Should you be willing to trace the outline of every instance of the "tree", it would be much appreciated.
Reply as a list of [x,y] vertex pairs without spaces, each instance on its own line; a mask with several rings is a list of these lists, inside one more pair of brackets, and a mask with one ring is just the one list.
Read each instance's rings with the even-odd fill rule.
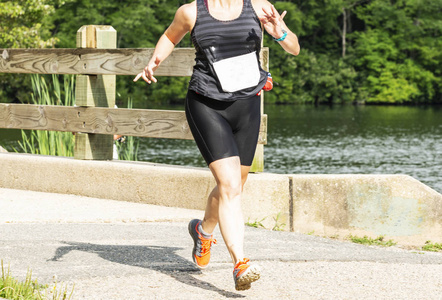
[[[76,32],[83,25],[89,24],[98,25],[111,25],[117,32],[117,48],[153,48],[164,31],[171,22],[178,7],[188,1],[170,0],[141,0],[128,2],[119,0],[71,0],[56,8],[56,14],[52,15],[50,21],[54,24],[53,35],[60,40],[56,47],[65,48],[76,48]],[[154,103],[162,102],[181,101],[185,96],[188,79],[182,78],[159,78],[161,84],[147,86],[141,83],[133,83],[131,76],[117,76],[117,101],[119,106],[126,106],[122,103],[129,98],[133,99],[134,107],[145,108]],[[190,38],[185,38],[178,46],[190,46]]]
[[[266,103],[339,103],[356,102],[379,103],[442,103],[442,24],[441,20],[442,0],[291,0],[287,1],[272,1],[278,11],[288,10],[284,21],[300,38],[301,52],[297,57],[287,55],[271,37],[264,33],[264,46],[270,47],[270,68],[275,84],[274,90],[266,94]],[[3,47],[41,47],[56,46],[62,48],[75,48],[77,30],[83,25],[111,25],[117,30],[118,48],[135,48],[154,47],[158,39],[173,19],[176,9],[189,0],[135,0],[130,2],[118,0],[21,0],[0,2],[0,41]],[[189,78],[159,77],[160,85],[133,84],[131,76],[117,76],[117,100],[121,106],[129,98],[133,99],[134,107],[149,107],[152,103],[183,102]],[[1,95],[5,97],[23,99],[27,92],[23,82],[27,75],[1,75],[0,79]],[[188,36],[177,47],[191,47],[191,41]]]
[[54,46],[56,39],[50,36],[48,27],[45,27],[45,18],[54,12],[54,1],[46,0],[21,0],[17,1],[8,1],[0,3],[0,17],[2,21],[0,24],[0,44],[6,48],[42,48]]
[[[62,1],[44,0],[19,0],[17,1],[6,1],[0,3],[0,44],[2,48],[39,48],[52,47],[57,42],[56,38],[52,37],[49,30],[50,26],[45,19],[54,12],[54,5]],[[5,74],[0,74],[0,95],[2,102],[25,101],[30,98],[30,77],[25,75]]]
[[401,103],[410,102],[417,103],[440,102],[442,86],[441,76],[442,64],[442,24],[439,17],[442,12],[442,2],[429,0],[408,0],[388,2],[377,0],[373,0],[367,5],[359,7],[357,11],[358,18],[364,21],[367,30],[353,33],[355,45],[353,55],[354,64],[359,74],[362,85],[362,89],[366,94],[366,102],[374,102]]

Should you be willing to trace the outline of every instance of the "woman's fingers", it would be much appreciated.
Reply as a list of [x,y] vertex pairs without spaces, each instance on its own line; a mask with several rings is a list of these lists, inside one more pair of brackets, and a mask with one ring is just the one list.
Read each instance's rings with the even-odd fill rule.
[[287,13],[287,11],[285,11],[280,15],[277,11],[276,9],[272,4],[270,10],[266,7],[263,7],[262,9],[264,13],[264,15],[261,19],[260,17],[262,23],[265,24],[271,22],[272,24],[279,25],[279,22],[284,18]]
[[278,12],[274,6],[275,5],[271,5],[271,11],[272,17],[277,18],[281,17],[280,16]]
[[133,81],[135,82],[139,80],[139,79],[142,75],[142,71],[141,73],[137,74]]
[[133,81],[135,82],[139,80],[139,78],[143,78],[143,80],[150,84],[151,82],[147,77],[145,72],[143,69],[143,71],[136,75],[136,76]]
[[145,72],[143,72],[142,75],[143,80],[147,82],[149,84],[151,84],[151,80],[147,77]]
[[278,36],[278,37],[282,36],[282,28],[281,26],[283,22],[283,18],[287,15],[287,11],[283,11],[281,15],[280,15],[276,9],[272,4],[270,7],[262,7],[263,12],[263,16],[260,17],[260,21],[262,22],[263,26],[267,32],[268,33],[273,37]]
[[157,79],[153,76],[153,72],[152,69],[148,69],[147,72],[147,74],[150,80],[156,83],[157,81]]
[[143,80],[149,84],[151,84],[153,80],[156,84],[157,80],[153,75],[153,71],[147,68],[146,67],[143,71],[136,75],[136,76],[133,81],[135,82],[139,80],[139,78],[143,78]]
[[263,7],[262,9],[264,13],[264,17],[268,19],[269,18],[272,16],[272,13],[269,11],[268,10],[266,7]]

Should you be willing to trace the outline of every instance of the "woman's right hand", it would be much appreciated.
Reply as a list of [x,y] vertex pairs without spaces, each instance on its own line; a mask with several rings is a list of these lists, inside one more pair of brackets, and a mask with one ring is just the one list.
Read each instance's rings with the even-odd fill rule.
[[152,58],[149,62],[147,66],[143,69],[143,71],[138,74],[134,79],[133,81],[135,82],[139,80],[140,77],[149,84],[151,84],[153,82],[157,83],[157,79],[153,76],[154,74],[154,72],[158,67],[160,63],[160,59],[158,58]]

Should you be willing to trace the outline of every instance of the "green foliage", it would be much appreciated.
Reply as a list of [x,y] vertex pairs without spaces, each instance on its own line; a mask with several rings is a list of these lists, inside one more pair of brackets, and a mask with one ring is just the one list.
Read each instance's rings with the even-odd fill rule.
[[[275,6],[279,11],[288,10],[285,21],[290,28],[300,36],[301,54],[292,61],[284,55],[279,46],[267,36],[265,45],[269,45],[271,52],[270,60],[271,72],[276,83],[274,91],[265,95],[270,103],[334,103],[357,102],[380,103],[422,103],[441,102],[442,39],[438,38],[442,32],[442,23],[440,16],[442,9],[442,1],[421,0],[396,1],[392,3],[380,0],[360,0],[296,1],[276,1]],[[344,12],[346,17],[345,45],[346,55],[343,54]]]
[[44,48],[55,44],[56,38],[50,37],[49,30],[49,24],[45,23],[45,19],[54,11],[54,1],[48,0],[21,0],[17,1],[4,1],[0,3],[0,31],[0,43],[2,47],[11,48]]
[[257,228],[265,228],[265,227],[262,223],[266,218],[266,217],[260,220],[261,221],[256,220],[253,222],[252,223],[249,219],[245,224],[247,226]]
[[116,141],[117,148],[118,154],[118,159],[121,160],[134,161],[138,161],[139,141],[140,140],[135,138],[137,137],[130,136],[125,138],[125,142],[120,142]]
[[[17,1],[0,1],[0,48],[42,48],[55,46],[57,39],[51,36],[51,24],[47,21],[49,16],[55,11],[54,4],[60,1],[48,0],[21,0]],[[14,74],[0,74],[0,97],[2,102],[29,101],[30,90],[30,76]]]
[[356,11],[358,18],[364,22],[367,30],[356,32],[352,35],[354,40],[353,59],[355,67],[363,83],[362,90],[366,96],[367,102],[384,103],[402,103],[411,102],[416,103],[439,102],[441,97],[442,83],[441,79],[442,55],[442,40],[437,37],[442,35],[442,23],[439,16],[442,11],[442,1],[425,0],[419,1],[415,0],[388,2],[377,0],[371,1],[367,5],[358,7]]
[[[283,231],[286,224],[281,222],[281,213],[278,213],[276,217],[273,217],[275,224],[271,230],[276,231]],[[256,220],[253,222],[250,221],[250,219],[244,224],[247,226],[257,228],[265,228],[265,226],[261,223],[268,217],[265,217],[260,220]]]
[[0,291],[0,298],[16,300],[20,300],[24,299],[31,300],[47,300],[45,299],[62,300],[71,299],[73,293],[73,289],[69,294],[66,286],[58,290],[56,282],[53,287],[48,292],[48,285],[40,285],[37,280],[32,280],[32,271],[27,272],[25,281],[22,282],[14,278],[10,275],[10,266],[6,271],[2,259],[1,264]]
[[383,236],[382,235],[374,239],[367,236],[362,237],[362,238],[357,236],[349,235],[348,239],[355,243],[366,245],[374,245],[379,246],[390,247],[396,245],[397,243],[392,240],[385,241]]
[[[135,137],[131,136],[127,136],[129,137],[125,137],[125,141],[121,142],[115,141],[117,148],[118,153],[118,157],[120,160],[137,161],[138,161],[139,139]],[[128,100],[127,108],[129,108],[129,109],[133,107],[133,103],[131,99]]]
[[[76,48],[76,32],[81,26],[90,24],[99,25],[111,25],[117,32],[117,48],[150,48],[155,47],[157,41],[164,31],[173,20],[175,12],[179,6],[188,2],[176,0],[157,0],[124,2],[113,0],[70,0],[56,8],[56,13],[51,16],[51,21],[54,25],[53,35],[61,41],[56,46],[63,48]],[[188,78],[171,78],[159,77],[159,84],[148,85],[143,82],[133,83],[133,76],[117,76],[117,104],[121,106],[125,99],[132,98],[136,108],[148,108],[151,104],[163,102],[163,103],[181,101],[185,98]],[[191,45],[189,38],[185,38],[179,45],[183,47]]]
[[442,243],[433,243],[430,241],[426,241],[425,245],[422,248],[422,250],[426,251],[437,252],[442,252]]
[[285,223],[281,222],[281,213],[278,213],[276,217],[273,217],[275,224],[272,229],[274,231],[283,231],[286,225]]
[[50,20],[54,27],[53,31],[53,35],[60,40],[58,46],[64,48],[72,48],[76,47],[76,32],[83,25],[110,25],[117,30],[118,35],[117,44],[117,48],[141,48],[154,47],[158,39],[173,19],[176,9],[188,1],[170,0],[165,0],[133,1],[125,2],[114,0],[67,0],[57,6],[55,14],[51,15]]
[[[36,154],[71,157],[74,157],[74,135],[69,132],[47,131],[31,131],[27,135],[27,131],[22,130],[22,138],[23,142],[19,142],[20,152]],[[44,76],[34,75],[31,76],[33,89],[32,100],[33,104],[46,105],[55,105],[74,106],[75,76],[63,76],[63,89],[60,88],[60,78],[56,75],[52,75],[52,85],[48,85]]]
[[[75,137],[71,132],[45,131],[36,130],[28,131],[22,130],[22,141],[18,142],[20,149],[13,149],[17,152],[55,156],[74,157]],[[33,91],[32,96],[32,103],[39,105],[52,105],[74,106],[75,100],[75,76],[70,75],[66,75],[62,77],[63,89],[60,84],[61,79],[58,75],[44,76],[33,74],[31,77]],[[136,161],[140,142],[133,137],[127,137],[125,143],[116,142],[119,155],[119,159]],[[132,102],[129,98],[128,103],[128,108],[132,108]],[[52,84],[47,84],[48,80]]]
[[[298,57],[288,56],[283,54],[270,58],[271,66],[274,64],[282,66],[272,74],[275,85],[273,90],[265,95],[267,103],[293,103],[294,99],[297,103],[342,103],[356,101],[357,89],[355,81],[356,73],[352,67],[342,60],[333,60],[327,55],[318,53],[317,55],[306,48]],[[296,69],[295,76],[291,73]]]
[[[373,0],[293,0],[289,1],[271,1],[279,11],[288,10],[284,21],[299,37],[302,52],[297,58],[289,55],[265,33],[264,46],[270,47],[270,68],[275,84],[274,90],[266,94],[266,103],[351,103],[355,102],[401,104],[442,103],[442,19],[442,0],[405,0],[395,1]],[[61,48],[75,48],[77,30],[84,24],[111,25],[117,30],[117,47],[124,48],[154,47],[158,39],[173,19],[176,8],[190,1],[178,0],[157,0],[124,2],[116,0],[23,0],[0,2],[0,42],[3,47],[45,47],[55,45]],[[132,76],[117,76],[117,102],[120,106],[125,100],[132,97],[135,107],[146,108],[158,103],[180,103],[184,99],[189,78],[159,77],[159,84],[132,83]],[[4,74],[0,76],[0,95],[4,102],[23,100],[29,95],[29,76]],[[190,48],[191,42],[188,36],[177,46]]]

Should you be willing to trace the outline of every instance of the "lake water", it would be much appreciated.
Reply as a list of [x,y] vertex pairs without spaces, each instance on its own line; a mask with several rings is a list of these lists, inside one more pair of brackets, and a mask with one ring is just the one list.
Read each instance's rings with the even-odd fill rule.
[[[265,147],[265,172],[289,174],[407,174],[423,182],[437,191],[442,192],[441,168],[442,164],[442,107],[359,106],[277,106],[266,105],[265,112],[268,116],[268,143]],[[140,143],[139,160],[171,164],[193,166],[206,166],[193,141],[139,138]],[[20,132],[16,130],[0,130],[0,144],[9,148],[20,138]],[[180,106],[173,109],[182,109]]]

